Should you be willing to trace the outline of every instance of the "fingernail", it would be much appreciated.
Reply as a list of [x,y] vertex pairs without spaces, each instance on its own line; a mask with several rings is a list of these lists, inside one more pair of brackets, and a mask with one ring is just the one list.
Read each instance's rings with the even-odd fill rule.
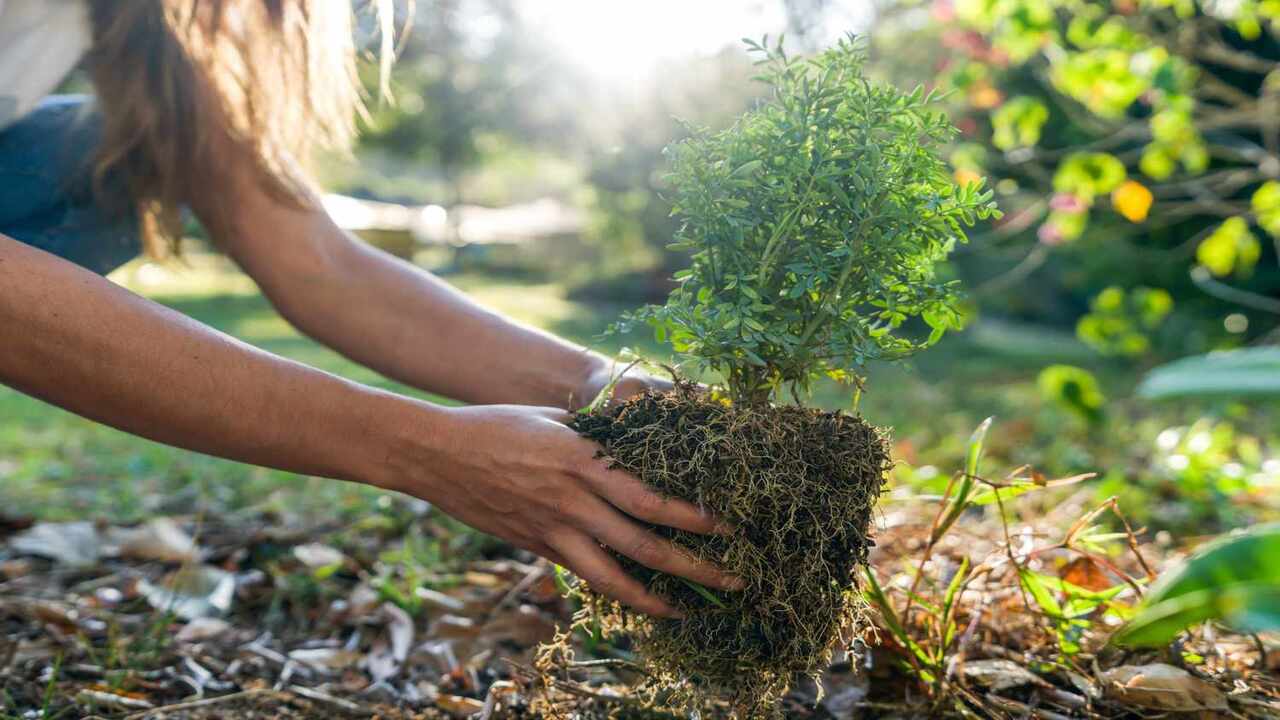
[[729,590],[734,591],[739,591],[743,590],[747,587],[747,583],[744,579],[734,576],[727,576],[724,581],[724,587]]

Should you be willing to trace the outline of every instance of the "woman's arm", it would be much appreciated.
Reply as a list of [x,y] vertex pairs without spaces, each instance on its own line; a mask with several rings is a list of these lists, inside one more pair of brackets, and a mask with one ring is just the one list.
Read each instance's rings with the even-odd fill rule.
[[257,282],[282,315],[303,332],[360,363],[407,384],[462,401],[479,404],[512,403],[575,409],[586,405],[607,382],[613,363],[597,354],[483,308],[427,272],[353,239],[321,210],[296,208],[260,191],[251,179],[217,183],[219,187],[240,188],[230,214],[196,210],[203,219],[231,215],[231,220],[208,223],[216,240]]
[[160,442],[253,464],[377,485],[425,498],[474,526],[566,565],[602,590],[643,611],[667,615],[671,610],[627,575],[598,547],[597,540],[654,567],[722,587],[731,582],[714,568],[698,564],[636,524],[631,517],[699,532],[715,531],[714,523],[688,504],[660,499],[633,477],[605,468],[593,445],[562,424],[566,413],[552,408],[515,407],[444,408],[369,388],[260,351],[135,295],[69,263],[0,234],[0,382],[84,416]]

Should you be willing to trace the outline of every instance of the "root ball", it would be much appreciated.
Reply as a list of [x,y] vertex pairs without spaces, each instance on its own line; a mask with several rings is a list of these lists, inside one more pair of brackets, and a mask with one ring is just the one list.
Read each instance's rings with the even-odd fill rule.
[[694,708],[710,697],[725,697],[742,717],[769,715],[796,674],[816,675],[823,670],[837,644],[862,629],[862,608],[855,569],[867,559],[872,511],[891,463],[886,433],[856,416],[795,406],[735,407],[685,386],[666,394],[644,394],[617,406],[577,417],[575,429],[601,444],[614,465],[637,476],[664,495],[688,500],[736,526],[731,536],[703,536],[668,528],[653,529],[698,557],[717,563],[749,583],[741,593],[709,590],[617,556],[628,572],[687,614],[684,620],[655,619],[635,613],[580,585],[576,591],[604,633],[629,635],[649,674],[647,695],[672,708]]

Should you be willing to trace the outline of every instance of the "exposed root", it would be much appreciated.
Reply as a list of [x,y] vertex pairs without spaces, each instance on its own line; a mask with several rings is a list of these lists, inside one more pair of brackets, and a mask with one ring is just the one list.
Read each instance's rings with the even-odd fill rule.
[[[794,406],[755,408],[730,406],[685,386],[671,393],[643,395],[620,405],[578,417],[574,426],[585,436],[600,442],[615,465],[636,475],[665,495],[689,500],[737,526],[731,537],[703,536],[667,528],[654,529],[697,556],[714,562],[748,581],[747,590],[735,593],[701,588],[682,579],[650,570],[619,555],[625,568],[688,615],[684,621],[655,619],[632,612],[579,584],[576,591],[592,618],[606,634],[631,637],[650,676],[641,689],[660,706],[692,709],[717,696],[725,697],[745,717],[759,717],[772,711],[796,675],[816,676],[827,664],[835,647],[866,627],[855,568],[867,559],[871,514],[891,462],[885,433],[855,416]],[[547,660],[564,651],[548,649]]]

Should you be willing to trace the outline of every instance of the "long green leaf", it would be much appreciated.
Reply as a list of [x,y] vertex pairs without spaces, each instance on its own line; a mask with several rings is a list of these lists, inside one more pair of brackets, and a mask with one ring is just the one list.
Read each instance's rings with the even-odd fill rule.
[[1152,370],[1141,383],[1137,391],[1140,396],[1151,399],[1186,397],[1246,397],[1254,399],[1264,396],[1280,397],[1280,348],[1269,347],[1265,348],[1252,348],[1185,358]]
[[1136,617],[1112,639],[1115,643],[1127,645],[1162,645],[1191,625],[1208,620],[1220,620],[1239,630],[1280,629],[1280,522],[1256,526],[1245,532],[1220,538],[1205,545],[1180,567],[1164,575],[1153,587]]
[[972,491],[975,484],[980,460],[984,447],[987,434],[993,421],[993,417],[988,417],[977,427],[971,436],[966,452],[965,473],[946,513],[943,519],[933,531],[930,542],[937,542],[950,528],[969,504]]
[[1224,536],[1210,542],[1199,548],[1185,564],[1164,575],[1152,588],[1145,601],[1151,604],[1192,592],[1242,583],[1266,583],[1280,585],[1280,522],[1260,525],[1243,532]]
[[1264,632],[1280,630],[1280,585],[1261,583],[1240,583],[1226,587],[1201,590],[1181,595],[1147,606],[1112,639],[1119,645],[1156,647],[1168,644],[1176,635],[1192,625],[1211,620],[1220,620],[1237,630],[1244,632]]
[[685,578],[681,578],[682,581],[702,597],[722,609],[727,608],[727,605],[716,595],[704,586]]
[[1065,614],[1061,606],[1054,597],[1052,593],[1043,581],[1042,576],[1026,568],[1019,567],[1018,571],[1021,584],[1030,594],[1042,611],[1054,619],[1065,619]]
[[889,601],[873,571],[868,567],[863,568],[868,581],[868,589],[866,593],[871,603],[879,610],[884,621],[890,632],[903,646],[907,648],[923,663],[929,666],[937,664],[933,657],[911,637],[902,623]]

